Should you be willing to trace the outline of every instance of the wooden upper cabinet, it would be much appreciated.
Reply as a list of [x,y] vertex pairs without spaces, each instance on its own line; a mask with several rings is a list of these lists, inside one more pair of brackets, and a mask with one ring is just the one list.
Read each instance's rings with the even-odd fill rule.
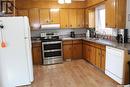
[[91,28],[95,28],[95,9],[89,9],[88,12],[88,27]]
[[116,19],[115,21],[116,15],[116,10],[115,6],[116,0],[107,0],[105,4],[106,12],[106,27],[107,27],[111,28],[109,27],[114,28],[116,27]]
[[60,9],[60,22],[61,28],[68,28],[69,27],[68,20],[68,16],[69,18],[68,13],[68,9]]
[[125,28],[126,20],[126,0],[107,0],[105,4],[106,6],[106,27],[111,28],[117,28],[121,29]]
[[77,14],[76,9],[69,9],[69,28],[76,28],[77,27],[76,18],[76,12]]
[[60,22],[59,21],[60,15],[59,14],[59,10],[54,10],[50,9],[50,20],[52,24],[59,24]]
[[32,29],[39,29],[40,28],[39,15],[39,9],[37,8],[31,8],[33,9],[29,9],[29,13],[30,25]]
[[89,28],[89,20],[88,9],[85,9],[85,28]]
[[40,9],[40,24],[48,24],[49,22],[49,9]]
[[28,16],[29,14],[28,15],[28,10],[17,10],[17,15],[20,16]]
[[76,20],[77,24],[77,28],[84,28],[84,25],[85,13],[84,9],[77,9],[77,19]]

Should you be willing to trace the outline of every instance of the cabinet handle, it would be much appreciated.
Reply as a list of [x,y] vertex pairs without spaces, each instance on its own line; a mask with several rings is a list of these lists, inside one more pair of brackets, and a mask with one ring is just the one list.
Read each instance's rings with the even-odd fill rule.
[[72,27],[72,25],[69,26]]
[[67,27],[67,25],[64,26]]

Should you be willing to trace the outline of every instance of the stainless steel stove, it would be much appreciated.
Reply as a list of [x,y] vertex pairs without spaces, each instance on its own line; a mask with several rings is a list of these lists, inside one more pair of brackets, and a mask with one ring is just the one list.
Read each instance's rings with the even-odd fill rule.
[[[63,40],[59,39],[59,36],[53,35],[48,35],[50,36],[42,37],[41,38],[42,44],[43,58],[43,63],[44,65],[51,64],[62,63],[63,62],[62,49],[62,41]],[[48,37],[50,38],[47,38]]]

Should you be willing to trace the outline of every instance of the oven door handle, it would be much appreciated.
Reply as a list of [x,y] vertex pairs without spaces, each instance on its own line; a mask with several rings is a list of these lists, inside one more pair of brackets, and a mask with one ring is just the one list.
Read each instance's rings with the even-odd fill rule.
[[45,44],[55,44],[62,43],[62,41],[57,41],[55,42],[42,42],[43,46]]

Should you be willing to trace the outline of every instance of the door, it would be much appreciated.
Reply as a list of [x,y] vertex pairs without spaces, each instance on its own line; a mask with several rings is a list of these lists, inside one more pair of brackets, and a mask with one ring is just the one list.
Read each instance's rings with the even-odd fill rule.
[[33,9],[29,9],[29,16],[30,24],[33,29],[39,29],[40,26],[39,21],[39,9],[37,8],[31,8]]
[[102,67],[101,66],[101,49],[97,48],[96,49],[96,63],[95,63],[98,68]]
[[73,44],[73,59],[78,59],[82,58],[82,44]]
[[76,18],[77,22],[76,20],[77,24],[77,28],[84,28],[84,19],[85,17],[84,12],[85,14],[84,9],[77,9],[77,20]]
[[28,10],[18,10],[17,13],[18,16],[28,16],[29,14],[28,15]]
[[49,9],[40,9],[40,24],[48,24],[50,22],[49,19]]
[[56,10],[50,9],[50,20],[52,24],[59,24],[60,22],[59,21],[60,15],[59,14],[59,10],[58,9]]
[[69,15],[68,17],[69,13],[68,15],[68,9],[61,9],[60,12],[60,22],[61,28],[68,28],[69,27],[68,23]]
[[106,16],[106,20],[105,18],[106,22],[106,27],[111,28],[115,28],[116,26],[116,0],[107,0],[105,4],[106,14],[105,12]]
[[76,28],[77,27],[76,18],[76,9],[69,9],[69,28]]
[[64,60],[68,59],[72,59],[72,44],[65,44],[67,45],[63,45],[63,52]]

